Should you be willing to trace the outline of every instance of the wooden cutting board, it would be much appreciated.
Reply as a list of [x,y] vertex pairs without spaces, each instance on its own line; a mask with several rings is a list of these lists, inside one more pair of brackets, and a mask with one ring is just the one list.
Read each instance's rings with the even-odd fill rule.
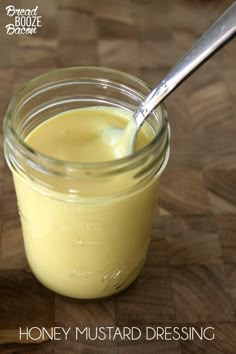
[[[181,354],[236,354],[236,107],[236,42],[232,42],[171,96],[166,102],[172,131],[171,158],[161,181],[160,212],[155,213],[151,247],[145,267],[137,282],[125,292],[111,300],[98,303],[79,303],[53,294],[38,283],[30,271],[25,257],[14,190],[10,173],[3,159],[3,138],[0,132],[0,353],[89,353],[152,354],[156,353]],[[0,43],[1,47],[0,64],[0,119],[3,119],[9,99],[20,86],[37,75],[55,68],[76,65],[94,65],[107,66],[126,71],[143,79],[152,85],[156,84],[168,70],[233,1],[220,1],[174,0],[170,1],[152,0],[87,0],[14,1],[15,6],[32,8],[38,4],[43,26],[36,36],[6,36],[4,26],[10,21],[5,12],[5,7],[11,2],[3,0],[0,4]],[[72,334],[67,340],[47,341],[19,340],[19,328],[36,327],[49,329],[56,326],[78,328],[88,327],[92,329],[103,326],[118,327],[139,327],[143,336],[138,340],[88,340],[84,337],[77,341]],[[147,340],[144,333],[147,327],[161,327],[214,328],[215,339],[211,341],[196,339],[187,341]]]

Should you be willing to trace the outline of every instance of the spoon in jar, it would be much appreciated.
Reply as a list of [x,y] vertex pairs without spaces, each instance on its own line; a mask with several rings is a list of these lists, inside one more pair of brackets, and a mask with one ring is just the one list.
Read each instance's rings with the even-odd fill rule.
[[161,82],[156,86],[139,106],[134,113],[132,118],[124,129],[113,128],[108,128],[104,130],[102,134],[105,140],[115,151],[118,158],[123,157],[133,152],[137,134],[140,128],[150,114],[156,107],[159,104],[197,69],[213,55],[218,50],[230,40],[232,39],[236,32],[236,2],[234,2],[228,9],[210,28],[196,43],[178,63],[172,68]]

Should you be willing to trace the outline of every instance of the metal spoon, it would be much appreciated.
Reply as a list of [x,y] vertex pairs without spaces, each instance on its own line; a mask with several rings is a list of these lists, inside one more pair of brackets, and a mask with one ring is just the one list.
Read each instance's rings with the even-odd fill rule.
[[[150,93],[133,114],[133,118],[124,129],[106,129],[105,135],[108,142],[110,137],[111,145],[122,147],[121,155],[125,156],[133,151],[137,133],[145,120],[154,109],[160,103],[173,91],[218,50],[230,40],[232,39],[236,32],[236,2],[234,2],[228,9],[210,28],[196,43],[187,53],[168,73],[165,77]],[[123,144],[127,144],[126,148]]]

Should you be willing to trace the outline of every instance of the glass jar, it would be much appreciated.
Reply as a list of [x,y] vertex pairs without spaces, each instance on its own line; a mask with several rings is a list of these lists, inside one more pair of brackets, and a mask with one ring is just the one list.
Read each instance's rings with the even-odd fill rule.
[[[4,142],[5,157],[13,175],[22,227],[26,254],[30,266],[37,279],[48,288],[60,294],[77,299],[99,299],[109,297],[120,292],[126,288],[137,278],[144,264],[149,245],[153,210],[157,196],[159,178],[166,165],[169,155],[169,127],[165,108],[163,103],[151,114],[146,123],[153,132],[154,138],[147,146],[129,156],[117,160],[98,163],[80,163],[57,160],[35,151],[24,141],[27,135],[40,124],[51,117],[64,111],[91,106],[113,106],[127,110],[133,111],[150,91],[149,87],[142,81],[128,74],[110,69],[94,67],[76,67],[52,71],[33,80],[16,93],[9,104],[4,123]],[[116,183],[117,179],[125,178],[125,183]]]

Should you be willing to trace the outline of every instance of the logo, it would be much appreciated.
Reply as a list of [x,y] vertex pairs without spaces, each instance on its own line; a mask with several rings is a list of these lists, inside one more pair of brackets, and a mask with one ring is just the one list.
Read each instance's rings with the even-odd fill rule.
[[33,35],[37,33],[38,28],[42,27],[42,18],[43,17],[38,14],[38,6],[32,9],[17,9],[14,5],[10,5],[5,8],[8,17],[13,17],[11,18],[15,21],[12,23],[8,24],[5,26],[7,34],[10,35],[16,34],[19,35],[27,34],[25,35]]

